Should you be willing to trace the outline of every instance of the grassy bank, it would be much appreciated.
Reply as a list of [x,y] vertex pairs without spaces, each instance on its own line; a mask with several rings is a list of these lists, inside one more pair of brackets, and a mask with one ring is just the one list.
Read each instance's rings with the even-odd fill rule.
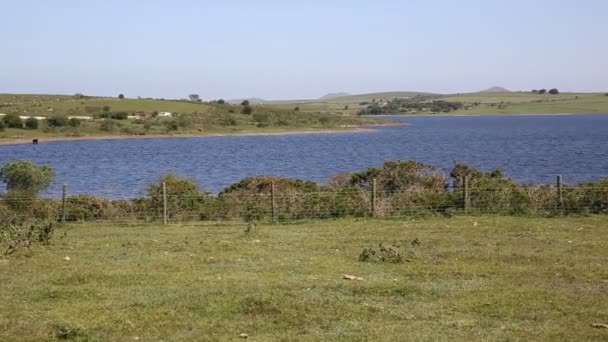
[[[69,338],[75,340],[237,340],[242,332],[254,340],[425,340],[429,341],[470,340],[602,341],[608,338],[608,330],[592,328],[590,323],[608,323],[608,303],[603,299],[608,292],[608,274],[604,266],[608,237],[608,224],[604,217],[538,219],[485,216],[400,221],[394,220],[355,220],[317,221],[288,225],[263,225],[246,235],[245,225],[235,223],[159,226],[70,225],[58,231],[58,236],[50,246],[37,248],[31,253],[0,259],[0,340],[36,341]],[[382,243],[398,244],[406,261],[399,263],[369,263],[357,261],[362,249]],[[344,274],[362,277],[362,282],[342,279]]]
[[[167,136],[205,136],[223,134],[242,134],[323,131],[347,131],[359,126],[387,124],[383,121],[344,116],[332,111],[301,112],[294,109],[283,109],[271,106],[251,105],[233,105],[215,102],[197,102],[151,99],[125,99],[92,97],[80,98],[65,96],[35,95],[0,95],[0,113],[6,114],[0,118],[0,141],[14,142],[18,140],[29,141],[34,138],[42,139],[116,137]],[[25,119],[8,120],[8,116],[43,117],[47,119],[35,121],[29,126]],[[162,117],[157,114],[165,112],[171,113],[169,117]]]

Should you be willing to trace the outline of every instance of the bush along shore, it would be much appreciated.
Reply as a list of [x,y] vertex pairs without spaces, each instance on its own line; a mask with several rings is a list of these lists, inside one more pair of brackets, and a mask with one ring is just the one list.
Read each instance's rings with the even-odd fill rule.
[[[492,213],[516,215],[608,214],[608,179],[574,185],[545,185],[519,184],[499,171],[485,172],[457,163],[447,176],[436,167],[413,161],[390,161],[379,167],[352,174],[338,174],[323,185],[308,181],[268,176],[246,178],[215,195],[200,189],[195,181],[170,174],[163,176],[160,182],[149,186],[146,197],[116,200],[95,197],[88,195],[66,196],[62,199],[41,198],[35,195],[47,187],[55,173],[47,167],[40,167],[28,162],[14,162],[28,165],[30,169],[4,166],[2,176],[9,190],[0,197],[0,218],[23,217],[72,221],[86,221],[105,220],[110,221],[177,222],[207,220],[283,221],[302,219],[375,216],[388,217],[415,215],[437,215],[450,216],[460,214]],[[35,169],[39,174],[26,177],[18,173],[32,173]],[[24,180],[30,184],[13,184]]]

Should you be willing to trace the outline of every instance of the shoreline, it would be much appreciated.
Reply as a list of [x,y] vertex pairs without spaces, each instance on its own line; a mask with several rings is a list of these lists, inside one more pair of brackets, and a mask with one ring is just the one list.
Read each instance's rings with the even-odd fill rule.
[[[319,130],[280,131],[258,132],[215,133],[204,134],[184,134],[168,135],[164,134],[146,135],[119,135],[97,136],[65,137],[58,137],[38,138],[39,144],[55,142],[86,141],[113,140],[128,140],[157,139],[200,138],[252,136],[274,136],[297,135],[331,134],[350,133],[367,133],[378,132],[374,127],[381,127],[386,125],[373,125],[375,126],[356,127],[341,129]],[[32,138],[10,138],[8,139],[0,139],[0,146],[12,146],[17,145],[32,144]]]

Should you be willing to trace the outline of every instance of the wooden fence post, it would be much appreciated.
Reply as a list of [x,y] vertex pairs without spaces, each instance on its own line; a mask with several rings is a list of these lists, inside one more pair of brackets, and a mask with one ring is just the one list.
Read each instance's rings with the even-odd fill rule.
[[273,223],[276,223],[277,219],[276,196],[275,198],[276,194],[274,193],[276,192],[275,183],[273,180],[271,183],[271,212],[272,218],[271,218]]
[[163,224],[166,225],[168,224],[168,220],[167,213],[168,213],[167,208],[167,197],[166,184],[164,181],[162,184],[163,208]]
[[557,197],[558,207],[560,210],[563,209],[563,179],[561,175],[558,175],[556,180],[557,184]]
[[61,218],[61,222],[64,223],[66,222],[66,216],[67,196],[67,184],[63,184],[62,201]]
[[468,176],[465,176],[463,180],[463,208],[465,213],[468,213],[470,207],[469,178]]
[[371,212],[371,216],[374,217],[376,216],[376,212],[377,192],[377,180],[374,178],[372,181],[371,200],[371,207],[370,205]]

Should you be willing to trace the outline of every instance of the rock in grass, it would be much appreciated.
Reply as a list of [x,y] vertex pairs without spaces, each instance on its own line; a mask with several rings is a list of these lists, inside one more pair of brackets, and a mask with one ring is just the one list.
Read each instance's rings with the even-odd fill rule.
[[244,333],[242,333],[238,336],[241,338],[246,339],[249,337],[248,334]]
[[364,280],[364,278],[358,277],[351,275],[345,275],[344,274],[343,279],[348,280],[355,280],[360,281]]

